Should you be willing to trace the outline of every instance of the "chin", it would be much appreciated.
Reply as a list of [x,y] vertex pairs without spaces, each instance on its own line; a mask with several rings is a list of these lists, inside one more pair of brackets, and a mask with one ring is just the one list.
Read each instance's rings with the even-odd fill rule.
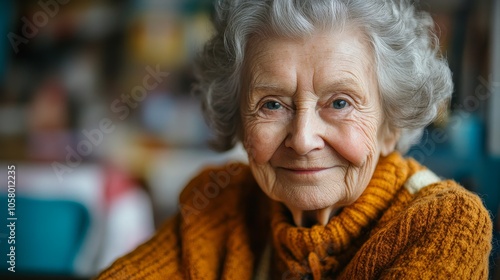
[[334,198],[329,195],[325,195],[327,192],[319,190],[313,190],[315,191],[308,190],[307,193],[302,193],[300,190],[299,192],[289,193],[280,200],[282,202],[288,207],[298,210],[307,211],[323,209],[331,207],[339,204],[339,199]]

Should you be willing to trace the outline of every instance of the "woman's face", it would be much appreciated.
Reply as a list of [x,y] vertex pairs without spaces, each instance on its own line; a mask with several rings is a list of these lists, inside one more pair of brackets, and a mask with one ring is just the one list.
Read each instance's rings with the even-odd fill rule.
[[298,39],[276,38],[251,38],[248,47],[243,82],[241,109],[243,126],[243,142],[249,157],[249,165],[260,187],[272,199],[283,202],[289,209],[301,211],[331,208],[333,213],[340,208],[354,202],[363,192],[372,176],[380,154],[387,154],[393,151],[397,138],[385,127],[371,49],[359,30],[346,28],[341,32],[323,32],[307,38]]

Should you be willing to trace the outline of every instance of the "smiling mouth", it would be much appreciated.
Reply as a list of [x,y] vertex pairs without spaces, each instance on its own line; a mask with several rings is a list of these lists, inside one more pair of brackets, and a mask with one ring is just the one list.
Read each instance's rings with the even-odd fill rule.
[[282,167],[283,170],[294,173],[295,174],[313,174],[318,173],[325,170],[331,169],[331,167],[324,167],[306,168],[288,168]]

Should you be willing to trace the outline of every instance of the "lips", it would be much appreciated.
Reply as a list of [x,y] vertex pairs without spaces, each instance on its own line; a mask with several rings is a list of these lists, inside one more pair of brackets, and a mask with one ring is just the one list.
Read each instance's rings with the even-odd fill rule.
[[284,170],[298,174],[312,174],[320,172],[326,170],[330,169],[332,167],[309,167],[305,168],[301,167],[282,167]]

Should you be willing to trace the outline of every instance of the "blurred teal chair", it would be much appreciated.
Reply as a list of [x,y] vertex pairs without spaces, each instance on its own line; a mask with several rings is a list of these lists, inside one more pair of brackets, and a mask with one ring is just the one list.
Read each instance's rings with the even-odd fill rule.
[[[39,275],[74,275],[74,262],[84,241],[90,225],[90,214],[83,204],[74,201],[58,199],[46,199],[22,197],[16,196],[16,203],[16,252],[16,274]],[[12,246],[7,243],[9,232],[7,225],[7,198],[4,193],[0,197],[0,211],[1,231],[0,242],[2,250],[0,257],[2,272],[6,272],[8,267],[7,250]]]

